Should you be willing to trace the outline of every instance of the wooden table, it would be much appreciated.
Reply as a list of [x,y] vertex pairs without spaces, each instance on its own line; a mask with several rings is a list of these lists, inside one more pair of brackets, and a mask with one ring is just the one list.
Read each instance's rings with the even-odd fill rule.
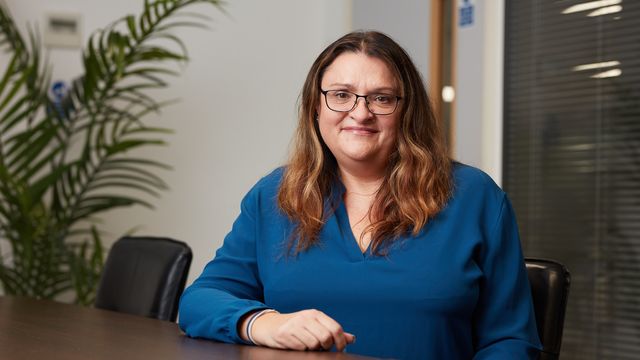
[[372,358],[342,353],[285,351],[252,346],[226,344],[212,341],[188,338],[179,330],[178,325],[174,323],[103,310],[40,300],[7,296],[0,298],[0,359],[18,360],[23,359],[51,360],[96,359],[122,360],[135,359],[153,360],[170,359],[238,359],[327,360],[331,359],[354,360],[372,359]]

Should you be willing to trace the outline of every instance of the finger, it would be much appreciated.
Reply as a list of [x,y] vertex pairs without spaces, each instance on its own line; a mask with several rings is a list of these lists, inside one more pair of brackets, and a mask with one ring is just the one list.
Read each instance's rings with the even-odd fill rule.
[[281,336],[275,336],[270,339],[270,341],[266,343],[266,345],[273,348],[284,349],[289,349],[289,347],[285,341],[283,341],[283,337]]
[[356,336],[353,334],[346,332],[344,332],[345,336],[346,339],[348,344],[352,344],[356,342]]
[[331,349],[331,348],[334,343],[333,335],[331,334],[330,330],[326,328],[323,324],[316,319],[312,319],[312,321],[305,323],[305,328],[317,341],[319,346],[317,347],[327,350]]
[[292,333],[286,333],[281,340],[281,343],[284,344],[286,349],[289,349],[301,351],[307,350],[307,345],[300,339],[299,339],[297,335]]
[[310,309],[308,310],[301,311],[300,324],[303,327],[318,340],[320,347],[324,349],[329,350],[334,343],[333,336],[328,328],[322,323],[317,320],[320,318],[326,318],[330,319],[327,315],[320,311],[315,309]]
[[285,324],[285,325],[278,328],[271,337],[273,341],[277,343],[277,347],[283,349],[301,350],[305,350],[306,345],[293,335],[291,327]]
[[297,331],[292,334],[305,345],[307,349],[312,350],[316,350],[322,347],[321,343],[312,332],[305,328],[303,328]]
[[318,322],[320,322],[330,333],[332,337],[332,341],[335,345],[338,351],[342,351],[346,347],[347,341],[346,337],[341,325],[333,319],[323,313],[322,316],[317,317]]

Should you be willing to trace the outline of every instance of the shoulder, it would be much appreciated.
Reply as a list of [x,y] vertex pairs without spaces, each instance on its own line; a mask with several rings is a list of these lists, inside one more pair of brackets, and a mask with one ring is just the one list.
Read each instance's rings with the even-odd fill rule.
[[251,191],[262,192],[271,192],[275,191],[276,192],[279,187],[283,177],[285,167],[278,167],[270,172],[270,173],[262,177],[253,187]]
[[500,189],[493,179],[483,171],[475,167],[458,162],[453,162],[453,177],[455,185],[459,187],[472,187],[476,189],[481,188],[486,188],[489,190],[500,190]]
[[505,192],[498,186],[490,176],[481,170],[471,166],[456,162],[453,165],[453,190],[449,206],[459,206],[468,210],[474,210],[484,212],[488,211],[491,212],[499,211],[506,196]]
[[278,167],[258,180],[248,192],[243,199],[243,207],[246,206],[252,208],[263,208],[268,204],[267,208],[273,210],[274,206],[277,201],[278,190],[284,173],[284,167]]
[[496,196],[500,198],[504,196],[504,192],[495,182],[490,176],[480,169],[458,162],[453,163],[453,195],[464,193],[465,195],[488,196]]

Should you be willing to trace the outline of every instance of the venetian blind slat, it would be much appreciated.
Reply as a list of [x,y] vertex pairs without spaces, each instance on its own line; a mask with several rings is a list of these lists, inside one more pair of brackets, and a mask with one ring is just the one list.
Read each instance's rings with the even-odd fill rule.
[[579,1],[554,1],[523,0],[506,2],[505,49],[503,184],[513,203],[518,219],[525,256],[553,258],[564,263],[573,274],[561,355],[561,359],[640,359],[640,1],[620,1],[621,11],[601,16],[586,16],[597,9],[566,14],[561,13]]

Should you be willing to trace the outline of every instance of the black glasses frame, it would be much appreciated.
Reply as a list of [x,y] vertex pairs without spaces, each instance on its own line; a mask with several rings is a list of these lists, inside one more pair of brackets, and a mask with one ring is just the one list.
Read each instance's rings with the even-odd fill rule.
[[359,98],[363,98],[365,100],[365,104],[367,108],[372,114],[379,115],[389,115],[395,112],[402,97],[398,96],[390,95],[385,94],[385,95],[395,97],[396,101],[395,105],[392,111],[383,113],[375,112],[369,107],[370,103],[367,97],[373,95],[378,95],[376,94],[361,95],[348,91],[342,91],[356,96],[353,106],[348,110],[336,110],[331,107],[328,102],[327,95],[328,91],[340,91],[338,90],[326,90],[320,89],[320,92],[324,95],[325,99],[325,103],[329,109],[335,112],[350,112],[356,108]]

